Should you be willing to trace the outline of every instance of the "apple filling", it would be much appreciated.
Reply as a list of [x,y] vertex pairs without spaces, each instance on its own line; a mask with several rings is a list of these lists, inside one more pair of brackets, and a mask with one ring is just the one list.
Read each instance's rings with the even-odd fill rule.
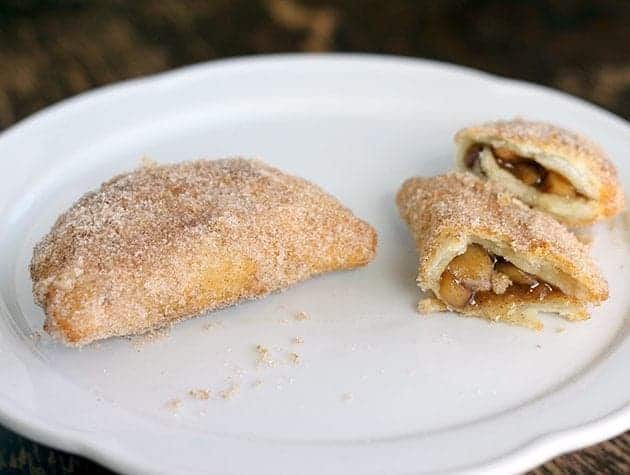
[[479,300],[484,301],[493,296],[502,296],[508,294],[526,295],[531,299],[542,301],[549,294],[559,291],[537,277],[521,270],[500,256],[491,255],[481,246],[477,244],[470,244],[464,253],[455,257],[449,264],[440,279],[439,290],[440,298],[452,308],[460,309],[468,305],[476,305]]
[[[498,165],[509,172],[527,185],[532,186],[543,192],[553,194],[567,198],[573,198],[580,195],[573,185],[563,176],[554,171],[545,168],[535,161],[518,155],[510,149],[503,147],[490,148],[490,149]],[[470,169],[476,168],[479,156],[485,146],[482,144],[478,143],[470,146],[466,152],[464,159],[465,165]]]

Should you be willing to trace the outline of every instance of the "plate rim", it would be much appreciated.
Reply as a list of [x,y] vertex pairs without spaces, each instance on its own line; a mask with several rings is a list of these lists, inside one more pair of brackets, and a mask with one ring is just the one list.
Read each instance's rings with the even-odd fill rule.
[[[198,63],[142,77],[134,78],[95,88],[55,103],[19,121],[0,133],[0,141],[11,135],[20,133],[36,122],[82,104],[88,105],[100,96],[169,81],[176,82],[188,75],[211,69],[240,68],[280,62],[293,64],[306,61],[323,63],[345,61],[355,61],[367,63],[382,62],[408,67],[421,66],[475,76],[507,85],[515,85],[552,93],[583,105],[625,128],[629,125],[625,119],[597,105],[553,88],[517,79],[507,78],[468,67],[440,61],[401,56],[358,53],[308,53],[304,54],[279,54],[240,56]],[[458,473],[499,473],[524,471],[563,453],[581,448],[621,434],[630,427],[630,399],[623,405],[603,416],[592,419],[588,422],[545,432],[512,450],[478,464],[454,469]],[[0,390],[0,423],[15,432],[52,447],[88,458],[115,471],[141,473],[156,473],[157,467],[141,457],[119,448],[114,447],[98,437],[42,418],[35,412],[11,405],[15,403]],[[4,214],[7,209],[3,206],[0,213]]]

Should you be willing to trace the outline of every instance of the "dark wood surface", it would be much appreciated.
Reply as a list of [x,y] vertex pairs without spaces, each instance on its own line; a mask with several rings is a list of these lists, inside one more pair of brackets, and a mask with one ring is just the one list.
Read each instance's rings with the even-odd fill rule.
[[[107,1],[1,0],[0,5],[0,130],[50,104],[103,84],[162,71],[190,63],[238,55],[301,51],[338,51],[383,53],[432,58],[466,65],[497,74],[545,84],[585,98],[629,120],[630,116],[630,1],[600,1],[541,0],[509,2],[487,0],[463,1],[340,0],[336,1],[278,0],[163,0]],[[0,473],[112,473],[87,460],[47,448],[0,427]],[[531,472],[537,474],[630,473],[630,431],[612,440],[555,459]]]

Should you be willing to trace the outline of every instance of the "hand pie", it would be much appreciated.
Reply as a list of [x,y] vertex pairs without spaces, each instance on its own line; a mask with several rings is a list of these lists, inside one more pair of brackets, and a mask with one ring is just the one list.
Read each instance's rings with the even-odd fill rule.
[[[537,316],[538,312],[558,313],[570,320],[587,319],[586,303],[598,304],[608,297],[607,285],[589,256],[586,247],[571,233],[549,216],[526,206],[493,183],[483,181],[469,173],[456,173],[432,178],[411,178],[404,183],[397,196],[397,202],[401,216],[407,223],[415,239],[420,256],[418,283],[423,290],[432,292],[446,307],[462,314],[518,324],[537,329],[543,327]],[[426,300],[419,302],[422,309],[437,309],[436,304]]]
[[146,167],[112,178],[97,190],[86,194],[58,219],[51,231],[35,248],[31,266],[34,297],[46,312],[45,331],[69,344],[81,345],[107,337],[142,333],[203,312],[233,304],[242,299],[259,297],[319,273],[365,265],[374,258],[377,237],[373,228],[357,218],[334,198],[306,180],[291,176],[255,160],[229,159],[216,161],[202,160],[172,165]]
[[513,120],[489,123],[464,129],[457,133],[455,139],[457,146],[456,164],[459,171],[470,171],[485,179],[499,183],[527,204],[550,214],[560,221],[570,226],[583,226],[605,218],[614,216],[622,210],[624,203],[623,193],[614,167],[600,148],[592,142],[581,136],[546,123]]

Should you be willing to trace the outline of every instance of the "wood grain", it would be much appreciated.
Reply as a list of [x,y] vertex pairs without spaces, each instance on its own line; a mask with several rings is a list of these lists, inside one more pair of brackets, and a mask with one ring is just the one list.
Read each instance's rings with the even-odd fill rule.
[[[296,0],[167,0],[161,1],[3,0],[0,9],[0,130],[52,103],[100,85],[170,69],[186,64],[237,55],[297,51],[357,51],[426,57],[462,64],[495,73],[552,86],[592,101],[625,118],[630,118],[630,1],[535,0],[528,2],[505,2],[494,0],[403,1],[367,2],[356,0],[318,1]],[[87,460],[41,446],[0,427],[0,473],[111,473]],[[630,431],[612,440],[554,459],[529,473],[535,474],[630,473]]]

